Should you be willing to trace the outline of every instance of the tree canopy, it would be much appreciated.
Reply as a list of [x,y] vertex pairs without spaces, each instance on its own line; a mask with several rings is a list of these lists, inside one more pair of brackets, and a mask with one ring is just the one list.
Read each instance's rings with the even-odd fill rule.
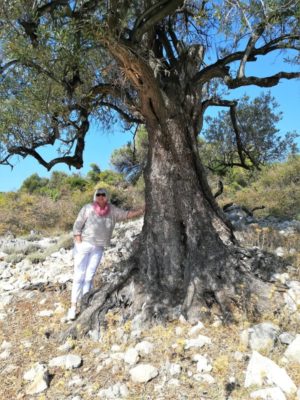
[[235,113],[223,111],[220,111],[216,117],[206,116],[207,128],[202,132],[205,140],[201,145],[201,149],[204,154],[204,163],[214,172],[224,173],[228,168],[236,166],[248,169],[256,168],[257,169],[269,162],[282,161],[287,155],[296,153],[298,149],[295,140],[299,135],[295,132],[281,133],[277,126],[282,117],[282,113],[277,111],[278,105],[273,97],[268,93],[264,93],[250,101],[249,96],[246,95],[240,100]]
[[[237,102],[227,100],[223,90],[250,85],[270,88],[281,80],[299,77],[299,71],[291,72],[282,71],[270,76],[246,76],[247,65],[271,53],[284,54],[288,50],[285,60],[290,64],[299,62],[299,3],[295,1],[207,1],[104,1],[91,0],[81,1],[53,0],[28,1],[14,0],[9,2],[4,1],[0,12],[1,34],[0,100],[1,108],[0,137],[0,159],[2,164],[10,164],[14,155],[33,156],[48,169],[59,163],[66,163],[77,168],[81,168],[86,134],[92,117],[100,119],[104,124],[110,124],[119,116],[127,128],[144,121],[143,103],[151,107],[140,95],[140,89],[148,83],[146,77],[152,74],[156,83],[146,90],[150,99],[152,90],[158,91],[158,87],[172,89],[178,84],[182,91],[177,97],[183,101],[196,103],[191,110],[191,123],[199,133],[202,126],[202,115],[209,106],[229,106],[234,112]],[[39,149],[48,144],[55,145],[59,152],[58,157],[48,162],[41,154]],[[198,99],[193,98],[191,87],[197,88]]]

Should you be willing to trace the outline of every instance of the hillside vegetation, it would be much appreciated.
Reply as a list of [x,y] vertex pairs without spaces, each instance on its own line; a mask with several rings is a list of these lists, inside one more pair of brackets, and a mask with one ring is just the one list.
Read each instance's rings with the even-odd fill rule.
[[[15,234],[25,234],[33,230],[45,233],[65,232],[70,230],[81,205],[91,201],[95,188],[100,186],[107,188],[111,196],[111,202],[118,206],[125,208],[138,208],[143,202],[143,191],[144,187],[142,177],[134,184],[127,182],[125,175],[109,170],[101,171],[93,164],[91,170],[85,177],[76,174],[70,175],[60,172],[54,172],[50,179],[42,178],[35,174],[25,180],[17,192],[0,193],[0,236],[8,232]],[[222,179],[224,186],[223,194],[217,198],[221,206],[230,203],[237,203],[251,210],[256,207],[265,207],[254,212],[257,217],[271,215],[284,219],[300,219],[300,155],[290,157],[286,162],[271,164],[262,168],[259,172],[248,171],[238,167],[230,169]],[[211,175],[209,181],[215,193],[218,179],[215,175]]]

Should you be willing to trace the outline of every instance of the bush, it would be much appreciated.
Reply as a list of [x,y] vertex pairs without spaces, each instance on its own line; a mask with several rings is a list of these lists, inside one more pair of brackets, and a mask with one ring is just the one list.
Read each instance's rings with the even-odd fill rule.
[[289,158],[287,162],[275,164],[264,168],[260,174],[257,180],[248,187],[236,192],[234,196],[234,201],[251,209],[257,206],[265,205],[265,209],[256,213],[259,215],[265,215],[270,214],[280,218],[299,219],[300,201],[300,155]]

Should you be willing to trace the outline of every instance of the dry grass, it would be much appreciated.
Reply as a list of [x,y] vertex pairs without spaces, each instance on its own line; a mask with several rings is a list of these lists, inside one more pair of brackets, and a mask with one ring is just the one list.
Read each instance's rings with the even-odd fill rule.
[[[36,362],[48,362],[51,358],[64,354],[58,351],[58,334],[66,327],[61,321],[63,311],[48,318],[38,316],[39,311],[47,309],[55,310],[60,303],[66,310],[69,305],[70,290],[46,292],[33,291],[33,298],[16,298],[6,307],[7,319],[0,322],[0,344],[5,340],[12,344],[11,354],[8,360],[1,360],[0,373],[1,380],[0,391],[0,400],[14,399],[63,400],[79,394],[83,400],[89,400],[96,397],[101,388],[106,388],[118,382],[126,383],[130,393],[126,400],[167,400],[182,399],[223,400],[227,399],[231,390],[230,400],[250,400],[250,393],[256,388],[244,389],[245,372],[251,352],[240,341],[240,332],[249,327],[248,321],[241,317],[236,324],[225,326],[206,325],[200,332],[212,339],[212,345],[197,349],[185,350],[184,346],[190,326],[179,322],[156,326],[143,331],[139,339],[132,339],[131,334],[131,323],[120,324],[121,319],[117,311],[107,314],[107,328],[100,342],[95,342],[87,337],[73,342],[75,346],[71,353],[80,355],[83,359],[83,367],[72,371],[66,371],[61,368],[51,368],[50,372],[52,379],[49,389],[43,394],[35,396],[25,396],[25,389],[28,383],[23,380],[23,375]],[[156,346],[151,354],[141,356],[140,362],[150,363],[160,369],[160,376],[146,384],[135,384],[130,381],[128,369],[123,361],[117,361],[98,370],[96,369],[110,353],[112,345],[118,344],[122,352],[143,340],[148,340]],[[247,245],[263,244],[265,249],[275,249],[279,246],[296,249],[295,260],[299,262],[299,237],[283,237],[273,233],[268,237],[268,231],[255,229],[249,233]],[[192,359],[196,353],[205,355],[213,367],[211,374],[215,379],[215,383],[198,382],[192,377],[196,372],[196,364]],[[285,369],[296,385],[300,386],[300,364],[283,365],[281,359],[286,347],[278,343],[273,350],[265,354]],[[261,320],[275,322],[283,330],[299,332],[299,316],[283,313],[274,319],[274,316],[264,316]],[[180,386],[169,386],[163,379],[163,369],[167,362],[180,364],[182,369],[179,376]],[[77,374],[85,383],[83,387],[69,386],[69,382]],[[17,368],[8,374],[3,374],[3,370],[9,365],[13,365]],[[299,264],[294,264],[294,275],[299,278]],[[240,361],[235,358],[236,351],[242,352],[244,356]],[[229,384],[233,379],[235,384]]]

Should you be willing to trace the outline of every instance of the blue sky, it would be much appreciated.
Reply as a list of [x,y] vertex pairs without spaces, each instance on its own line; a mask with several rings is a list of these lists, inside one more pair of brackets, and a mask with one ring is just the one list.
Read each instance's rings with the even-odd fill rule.
[[[128,143],[128,141],[132,140],[132,135],[129,131],[125,132],[117,127],[113,128],[106,132],[98,126],[97,127],[92,124],[92,127],[88,133],[87,138],[84,155],[84,167],[80,170],[74,169],[62,164],[58,164],[49,172],[34,159],[28,156],[24,160],[20,157],[14,160],[15,165],[13,169],[8,166],[0,166],[0,192],[10,191],[14,191],[18,190],[25,179],[34,173],[36,173],[40,176],[49,178],[53,171],[63,171],[67,173],[79,173],[84,176],[90,169],[90,163],[96,163],[102,170],[111,168],[110,163],[110,157],[114,149],[118,148]],[[52,149],[44,150],[43,154],[45,155],[53,153]]]
[[[110,157],[113,150],[122,146],[132,139],[131,133],[122,131],[118,126],[111,128],[109,132],[106,132],[97,125],[91,124],[92,126],[87,136],[86,146],[84,156],[84,166],[80,171],[73,168],[70,170],[67,166],[59,165],[49,172],[30,156],[24,159],[15,160],[15,166],[13,170],[8,166],[0,166],[0,192],[18,190],[25,179],[34,173],[38,173],[40,177],[49,177],[53,171],[63,171],[69,173],[79,173],[84,176],[90,169],[90,163],[97,163],[102,170],[111,168],[110,161]],[[300,134],[300,80],[283,80],[275,87],[268,89],[275,98],[279,105],[278,111],[283,111],[283,120],[278,124],[281,134],[296,130]],[[255,63],[249,69],[247,75],[257,74],[259,76],[267,76],[277,72],[283,66],[275,57],[272,63],[269,59],[267,65],[265,61]],[[267,89],[250,86],[237,89],[231,92],[230,98],[238,98],[246,92],[252,98],[259,95],[262,91]],[[219,107],[215,107],[213,114],[221,110]],[[283,70],[295,70],[295,68],[285,68]],[[298,147],[300,147],[300,142],[298,139]],[[48,154],[46,149],[43,154]]]

